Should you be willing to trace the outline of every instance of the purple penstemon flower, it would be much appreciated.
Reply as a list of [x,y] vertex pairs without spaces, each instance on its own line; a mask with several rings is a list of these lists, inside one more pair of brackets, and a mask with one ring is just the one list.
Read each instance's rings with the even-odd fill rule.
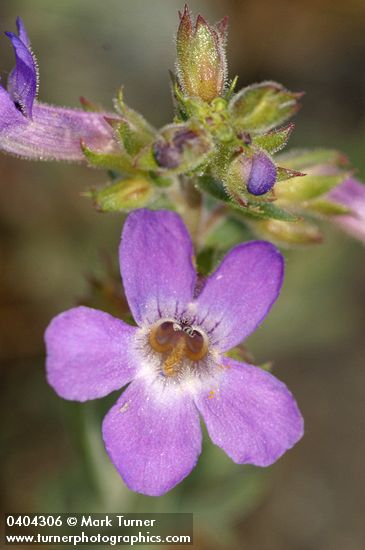
[[233,360],[225,354],[250,334],[263,320],[278,296],[283,280],[283,258],[276,248],[268,242],[255,241],[239,245],[231,250],[196,296],[197,276],[193,264],[193,249],[189,235],[179,216],[171,211],[151,211],[143,209],[130,213],[124,225],[120,248],[121,273],[128,302],[137,326],[131,326],[103,312],[86,307],[78,307],[62,313],[53,319],[46,332],[48,382],[60,396],[68,400],[84,401],[102,397],[129,384],[115,404],[104,418],[102,431],[107,452],[127,486],[132,490],[152,496],[162,495],[186,477],[195,466],[201,450],[200,412],[205,422],[212,441],[219,446],[237,463],[269,466],[303,436],[303,420],[293,397],[284,384],[262,369]]
[[86,161],[80,146],[81,139],[89,147],[99,152],[113,152],[117,147],[111,126],[106,122],[105,117],[117,118],[112,113],[86,112],[79,109],[73,109],[56,107],[38,102],[36,98],[38,87],[38,73],[36,60],[30,46],[30,42],[22,20],[18,17],[17,22],[18,35],[11,32],[6,33],[13,46],[16,59],[16,65],[9,75],[6,90],[0,83],[0,150],[12,154],[28,159],[43,160]]
[[338,216],[333,216],[331,220],[349,234],[365,242],[365,185],[359,181],[353,178],[349,178],[343,183],[331,191],[328,196],[332,200],[350,209],[349,214]]

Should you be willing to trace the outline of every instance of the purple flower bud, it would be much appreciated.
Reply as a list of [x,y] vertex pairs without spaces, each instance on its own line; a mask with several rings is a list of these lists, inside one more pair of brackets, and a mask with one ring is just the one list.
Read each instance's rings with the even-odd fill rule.
[[153,151],[157,164],[163,168],[171,169],[176,168],[181,164],[185,147],[194,147],[198,139],[199,139],[197,133],[184,127],[175,134],[170,142],[160,140],[155,143],[153,147]]
[[192,170],[196,168],[202,164],[212,149],[213,145],[210,137],[203,128],[186,124],[171,124],[163,128],[160,133],[158,138],[152,146],[152,151],[155,161],[161,169],[174,171],[174,173],[180,173]]
[[246,184],[248,192],[259,197],[271,190],[275,183],[277,171],[275,165],[268,155],[260,151],[255,153],[251,158],[241,154],[240,161],[240,171],[242,179]]

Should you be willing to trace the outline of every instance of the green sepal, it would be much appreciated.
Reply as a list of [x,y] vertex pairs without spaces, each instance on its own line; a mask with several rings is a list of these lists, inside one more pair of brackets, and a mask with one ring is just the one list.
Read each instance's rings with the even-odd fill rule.
[[146,144],[146,139],[144,135],[142,136],[136,132],[134,132],[128,122],[121,122],[117,128],[118,135],[127,153],[133,158]]
[[196,118],[200,120],[205,120],[211,113],[211,106],[198,97],[192,97],[180,96],[180,101],[187,115],[187,118]]
[[306,176],[306,174],[302,172],[283,167],[281,167],[277,166],[277,172],[276,183],[279,182],[288,180],[294,178]]
[[317,226],[305,220],[300,220],[295,223],[290,223],[278,220],[266,220],[250,224],[253,230],[259,237],[267,239],[274,242],[279,245],[298,245],[319,244],[323,240],[321,232]]
[[266,362],[260,365],[258,365],[258,367],[267,372],[272,372],[274,365],[275,364],[271,361],[266,361]]
[[122,174],[118,171],[110,169],[108,169],[107,172],[107,174],[111,182],[115,182],[120,179],[121,175]]
[[146,206],[153,199],[153,188],[150,181],[142,177],[136,177],[134,178],[121,180],[97,192],[93,192],[92,197],[96,207],[99,211],[108,212],[128,211]]
[[224,97],[227,102],[229,102],[233,96],[236,88],[239,77],[237,74],[230,83]]
[[286,126],[277,130],[273,130],[265,134],[256,136],[253,137],[252,143],[257,146],[263,149],[272,154],[279,151],[285,147],[293,130],[295,126],[294,123],[291,123]]
[[209,175],[205,175],[197,178],[197,183],[198,187],[207,193],[220,201],[230,203],[230,198],[223,186],[217,179]]
[[[123,91],[123,87],[121,87],[118,92],[117,97],[114,102],[116,110],[123,117],[123,122],[129,126],[129,131],[134,134],[134,140],[140,144],[140,148],[153,140],[156,133],[156,131],[145,119],[141,114],[127,106],[124,101]],[[124,134],[125,129],[122,129],[121,138],[124,139]]]
[[148,145],[142,149],[134,159],[134,164],[137,169],[142,171],[153,172],[158,171],[159,167],[155,159],[151,145]]
[[185,107],[184,95],[178,82],[176,75],[169,69],[169,74],[171,82],[171,90],[175,112],[175,122],[185,122],[189,117]]
[[119,154],[113,153],[101,153],[93,150],[86,146],[84,142],[81,141],[80,145],[83,153],[88,161],[90,165],[101,169],[105,169],[119,172],[120,173],[134,174],[137,170],[134,168],[128,155],[126,155],[122,150]]
[[233,123],[238,131],[258,132],[259,133],[266,132],[283,123],[295,114],[300,109],[299,100],[303,94],[290,92],[281,85],[275,82],[269,81],[249,86],[243,89],[232,98],[230,105],[230,109]]
[[240,207],[240,211],[253,218],[265,220],[274,220],[288,222],[298,222],[299,218],[295,215],[277,206],[272,202],[262,202],[254,201],[250,200],[246,207]]
[[150,171],[149,176],[152,182],[158,187],[165,188],[169,187],[174,184],[174,179],[170,177],[157,175],[156,173],[151,172]]
[[85,97],[80,95],[79,99],[82,109],[87,112],[101,112],[102,110],[101,106],[92,102]]
[[298,220],[298,217],[277,206],[272,202],[259,201],[248,196],[245,196],[245,205],[240,204],[230,197],[221,183],[213,177],[208,175],[197,178],[197,185],[204,191],[221,201],[226,203],[232,208],[251,218],[258,219],[272,219],[290,222],[294,222]]
[[214,267],[216,255],[217,252],[215,248],[211,246],[206,246],[197,254],[196,261],[197,270],[200,275],[207,276],[211,273]]
[[303,205],[305,207],[309,210],[323,215],[330,216],[339,216],[346,215],[351,213],[351,209],[342,204],[337,203],[329,200],[319,198],[311,201]]
[[336,150],[326,149],[317,149],[309,150],[295,149],[282,154],[276,159],[281,163],[285,164],[289,168],[295,170],[306,170],[312,167],[329,165],[341,168],[348,166],[349,163],[347,157],[342,153]]
[[299,202],[311,200],[325,194],[344,181],[348,174],[324,175],[310,175],[310,174],[303,177],[295,177],[285,181],[277,182],[275,189],[275,193],[278,200],[283,200],[287,202]]
[[[241,344],[230,350],[227,354],[227,356],[237,361],[254,365],[254,358],[253,356],[247,349],[244,345]],[[273,368],[273,361],[268,361],[260,365],[255,365],[257,367],[268,372],[271,372]]]
[[253,364],[254,360],[253,356],[247,349],[243,344],[239,344],[239,345],[231,349],[227,354],[227,356],[237,361],[250,364]]

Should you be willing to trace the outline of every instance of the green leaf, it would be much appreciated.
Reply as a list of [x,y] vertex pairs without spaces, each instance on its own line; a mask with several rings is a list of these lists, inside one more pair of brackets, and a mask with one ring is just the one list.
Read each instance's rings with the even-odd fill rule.
[[232,116],[232,120],[237,130],[252,132],[265,132],[283,123],[297,112],[299,108],[299,100],[302,95],[301,93],[294,93],[287,90],[281,85],[275,82],[264,82],[259,84],[255,84],[245,88],[233,97],[230,105],[230,109]]
[[130,174],[136,173],[137,171],[133,166],[129,157],[129,156],[122,152],[117,154],[113,153],[100,153],[89,148],[84,144],[86,143],[81,142],[81,148],[90,165],[98,168],[110,170],[114,170],[118,172]]
[[277,130],[269,131],[271,132],[261,135],[255,136],[253,139],[253,144],[258,146],[264,149],[270,153],[275,153],[281,150],[286,145],[293,130],[295,125],[291,123],[286,126]]

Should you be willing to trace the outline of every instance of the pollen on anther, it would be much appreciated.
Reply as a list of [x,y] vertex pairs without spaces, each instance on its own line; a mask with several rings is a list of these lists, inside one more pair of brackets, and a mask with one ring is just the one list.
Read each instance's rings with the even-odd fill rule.
[[119,412],[122,413],[126,412],[129,407],[129,401],[126,402],[120,407]]

